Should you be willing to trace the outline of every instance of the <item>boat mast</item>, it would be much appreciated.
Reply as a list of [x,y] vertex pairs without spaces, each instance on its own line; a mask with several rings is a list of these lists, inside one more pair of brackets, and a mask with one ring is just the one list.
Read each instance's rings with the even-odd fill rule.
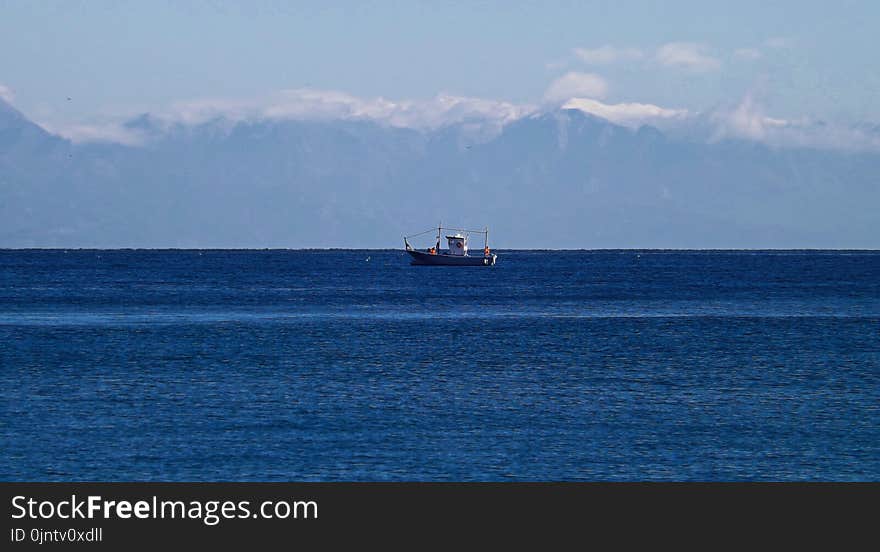
[[484,245],[484,249],[488,249],[488,226],[485,227],[485,232],[484,236],[485,238]]

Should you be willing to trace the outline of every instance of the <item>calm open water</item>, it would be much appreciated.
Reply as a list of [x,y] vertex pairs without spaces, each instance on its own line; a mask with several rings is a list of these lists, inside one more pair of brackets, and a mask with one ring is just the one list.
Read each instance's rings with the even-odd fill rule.
[[880,479],[880,252],[819,252],[503,251],[495,268],[411,267],[404,252],[386,251],[13,251],[0,251],[0,479],[7,480],[871,480]]

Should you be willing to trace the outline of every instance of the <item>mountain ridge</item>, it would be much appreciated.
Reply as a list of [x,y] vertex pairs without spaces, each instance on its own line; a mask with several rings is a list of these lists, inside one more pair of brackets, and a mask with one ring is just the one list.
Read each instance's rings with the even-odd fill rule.
[[495,245],[508,248],[880,248],[880,220],[871,206],[880,203],[880,154],[772,147],[750,141],[726,139],[708,143],[683,139],[653,126],[625,127],[579,110],[560,109],[523,117],[506,124],[492,137],[474,130],[474,120],[421,131],[367,120],[232,120],[217,118],[195,125],[163,125],[147,113],[126,123],[147,138],[141,146],[109,143],[76,144],[43,130],[7,104],[0,113],[0,247],[279,247],[283,248],[395,246],[403,234],[442,222],[492,227]]

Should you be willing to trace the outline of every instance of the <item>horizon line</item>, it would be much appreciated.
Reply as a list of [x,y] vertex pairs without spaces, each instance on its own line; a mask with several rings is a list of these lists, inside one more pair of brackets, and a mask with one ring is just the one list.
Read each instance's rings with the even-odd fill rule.
[[[0,247],[1,252],[38,251],[158,251],[269,251],[314,252],[354,251],[407,252],[402,248],[309,247],[293,248],[271,247],[152,247]],[[618,251],[689,252],[849,252],[853,251],[862,252],[875,252],[880,253],[880,248],[861,248],[857,247],[843,248],[819,248],[815,247],[785,248],[776,247],[762,248],[685,248],[670,247],[668,248],[644,247],[603,248],[492,248],[493,251],[522,252],[585,252]]]

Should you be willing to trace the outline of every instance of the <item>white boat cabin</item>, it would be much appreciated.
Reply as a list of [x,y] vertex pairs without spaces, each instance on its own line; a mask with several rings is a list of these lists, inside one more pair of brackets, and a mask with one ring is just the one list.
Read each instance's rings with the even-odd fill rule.
[[459,233],[446,236],[448,242],[449,254],[459,256],[467,255],[468,248],[467,241],[467,237]]

